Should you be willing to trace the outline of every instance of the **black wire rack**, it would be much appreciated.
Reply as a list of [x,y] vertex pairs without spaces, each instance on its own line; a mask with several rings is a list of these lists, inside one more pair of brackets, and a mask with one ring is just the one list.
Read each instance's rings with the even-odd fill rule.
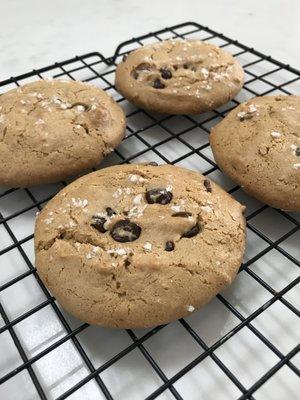
[[[33,263],[33,223],[35,214],[67,182],[26,189],[2,189],[0,195],[0,399],[64,399],[68,398],[109,399],[240,399],[296,399],[299,370],[299,307],[299,254],[300,232],[299,215],[270,208],[252,199],[218,170],[209,147],[208,135],[211,127],[239,103],[256,95],[300,94],[300,71],[197,23],[188,22],[134,38],[120,44],[111,58],[96,52],[80,56],[0,82],[1,93],[36,79],[49,77],[80,80],[90,82],[110,93],[125,109],[127,116],[127,136],[117,150],[105,159],[100,166],[149,160],[180,165],[195,169],[217,181],[239,200],[247,205],[248,247],[244,263],[234,284],[202,310],[175,323],[148,330],[111,331],[81,323],[65,313],[40,280]],[[170,38],[193,38],[216,44],[230,52],[242,63],[246,76],[244,88],[234,100],[214,111],[198,116],[164,116],[138,109],[126,101],[114,88],[114,76],[115,66],[125,54],[142,45]],[[49,381],[47,377],[59,370],[60,365],[71,365],[71,369]],[[49,335],[38,343],[34,341],[34,333],[47,331]],[[59,385],[66,378],[71,379],[67,385]],[[57,323],[60,327],[58,334],[53,326]],[[25,287],[27,295],[20,294]],[[95,362],[95,353],[101,355]],[[59,359],[64,352],[65,358]]]

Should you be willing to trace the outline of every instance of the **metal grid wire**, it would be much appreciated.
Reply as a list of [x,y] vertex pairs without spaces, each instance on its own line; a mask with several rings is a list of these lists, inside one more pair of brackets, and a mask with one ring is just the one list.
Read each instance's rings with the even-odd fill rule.
[[[132,352],[139,351],[161,382],[145,397],[149,400],[157,398],[164,392],[177,399],[190,398],[178,389],[177,382],[194,368],[209,358],[237,389],[232,399],[255,399],[260,388],[285,366],[289,374],[300,375],[295,356],[299,351],[299,345],[294,346],[284,353],[264,331],[258,328],[254,321],[276,303],[282,306],[282,315],[288,312],[299,318],[299,310],[289,294],[296,288],[300,280],[297,268],[300,264],[297,253],[288,243],[293,242],[299,250],[299,219],[296,214],[272,209],[257,202],[249,210],[247,216],[248,235],[253,235],[264,245],[255,247],[240,269],[240,275],[251,277],[267,294],[265,302],[245,312],[226,294],[218,295],[217,299],[238,322],[224,335],[220,335],[212,342],[205,340],[193,326],[188,318],[180,320],[178,324],[192,339],[199,348],[199,353],[183,365],[173,374],[166,374],[150,351],[147,343],[167,327],[160,326],[139,334],[132,330],[125,331],[131,342],[99,366],[94,365],[80,338],[81,333],[90,327],[86,323],[74,326],[42,283],[31,260],[32,226],[25,237],[21,237],[14,221],[17,217],[39,210],[66,182],[42,192],[37,189],[3,189],[0,195],[0,235],[8,240],[0,250],[1,274],[6,267],[3,261],[8,254],[25,265],[19,273],[0,281],[0,314],[3,321],[0,325],[0,337],[9,333],[21,360],[14,368],[0,375],[0,385],[4,385],[26,370],[40,398],[47,399],[46,389],[35,365],[45,357],[68,342],[75,346],[88,372],[57,397],[61,400],[69,397],[91,381],[99,387],[99,398],[115,399],[103,378],[103,373]],[[217,181],[222,175],[213,159],[208,140],[209,129],[239,103],[256,95],[273,94],[300,94],[300,72],[208,28],[195,23],[184,23],[120,43],[113,57],[107,58],[96,52],[77,57],[4,81],[0,83],[1,92],[39,78],[51,77],[77,79],[91,82],[109,92],[127,110],[127,136],[119,148],[102,163],[101,167],[109,164],[134,162],[149,160],[185,166],[187,160],[204,174]],[[236,98],[225,106],[200,116],[162,116],[139,109],[130,104],[116,92],[113,85],[115,65],[120,61],[123,55],[143,44],[177,37],[182,38],[195,37],[216,44],[232,53],[242,63],[246,76],[244,88]],[[271,367],[248,385],[243,382],[234,368],[230,368],[218,352],[228,341],[245,328],[269,349],[275,359]],[[52,342],[33,355],[29,354],[22,340],[18,326],[48,306],[53,310],[65,330],[65,334]],[[42,300],[15,316],[8,310],[4,300],[6,292],[30,276],[34,278],[43,295]],[[282,269],[287,262],[297,270],[288,280],[279,289],[263,270],[254,268],[257,262],[274,250],[283,260]],[[222,177],[221,182],[231,194],[242,200],[249,199],[238,187]],[[7,212],[5,206],[17,192],[22,196],[22,205]],[[279,230],[275,236],[266,229],[262,222],[267,213]],[[174,156],[174,147],[181,152]],[[155,131],[159,131],[161,135],[151,135]],[[256,357],[260,358],[259,351]]]

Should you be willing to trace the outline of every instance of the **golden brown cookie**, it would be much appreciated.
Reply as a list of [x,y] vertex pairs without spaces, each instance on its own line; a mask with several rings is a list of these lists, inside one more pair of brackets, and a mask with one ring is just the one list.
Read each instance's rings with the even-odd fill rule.
[[220,168],[242,187],[246,192],[271,206],[285,210],[300,211],[300,96],[265,96],[255,98],[239,106],[229,113],[226,118],[213,128],[210,135],[210,142],[216,161]]
[[116,73],[116,86],[123,96],[139,107],[167,114],[198,114],[215,108],[224,104],[233,98],[241,90],[243,83],[243,69],[231,55],[218,47],[198,40],[169,40],[158,43],[144,46],[130,53],[126,59],[117,66]]
[[0,185],[19,187],[26,187],[42,183],[57,181],[96,165],[119,144],[124,135],[125,127],[125,118],[122,109],[111,97],[102,90],[88,84],[74,81],[40,80],[9,91],[0,97]]
[[65,188],[49,202],[37,218],[35,233],[36,264],[40,277],[65,309],[83,321],[104,326],[124,328],[147,327],[165,323],[182,317],[199,308],[232,282],[242,261],[245,243],[245,220],[243,214],[244,208],[221,188],[198,173],[173,166],[123,165],[103,169],[80,178]]

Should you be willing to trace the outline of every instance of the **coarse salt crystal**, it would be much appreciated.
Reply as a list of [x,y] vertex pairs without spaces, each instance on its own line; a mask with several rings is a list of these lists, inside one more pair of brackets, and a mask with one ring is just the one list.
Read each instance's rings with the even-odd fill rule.
[[254,104],[250,104],[249,107],[249,112],[251,113],[255,113],[257,110],[256,106]]
[[76,111],[80,113],[85,111],[85,107],[81,105],[77,105],[76,107]]
[[271,134],[272,137],[274,138],[278,138],[282,135],[281,134],[280,132],[272,131]]
[[129,252],[128,249],[122,248],[117,248],[115,249],[107,250],[107,253],[110,254],[114,254],[122,256],[127,254]]
[[183,210],[183,206],[181,205],[173,205],[172,207],[171,205],[171,210],[175,212],[179,212]]
[[213,209],[208,205],[204,205],[206,206],[202,206],[200,207],[202,211],[206,212],[207,213],[212,213],[213,211]]
[[167,185],[166,187],[166,191],[170,191],[168,192],[172,191],[173,188],[172,185]]
[[137,182],[145,182],[146,180],[146,179],[138,175],[134,174],[130,174],[129,176],[129,180],[134,183]]
[[146,251],[151,251],[152,249],[152,244],[150,242],[146,242],[143,247]]
[[35,123],[35,125],[38,125],[45,124],[45,121],[43,119],[39,118]]
[[133,200],[133,203],[136,204],[136,205],[141,204],[142,196],[142,194],[139,194],[135,196]]
[[191,305],[187,305],[186,308],[188,312],[193,312],[195,309],[195,307]]
[[121,188],[117,188],[117,190],[113,193],[112,197],[117,198],[118,198],[122,195],[123,191]]
[[202,67],[200,70],[205,77],[206,79],[209,75],[209,72],[207,68]]
[[237,114],[238,118],[244,118],[246,114],[246,112],[244,111],[239,112]]

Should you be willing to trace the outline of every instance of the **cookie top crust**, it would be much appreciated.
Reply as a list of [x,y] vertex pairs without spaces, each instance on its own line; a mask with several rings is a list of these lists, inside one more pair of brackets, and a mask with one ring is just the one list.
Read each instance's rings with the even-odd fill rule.
[[245,244],[245,220],[243,214],[244,208],[221,188],[198,173],[174,166],[123,165],[103,169],[82,177],[64,189],[50,201],[37,218],[35,233],[36,265],[40,276],[61,304],[70,312],[84,321],[112,327],[142,327],[158,325],[181,317],[202,306],[233,280],[241,263]]
[[247,102],[242,104],[229,113],[221,122],[212,129],[210,136],[210,141],[215,158],[220,168],[242,187],[247,192],[268,205],[285,210],[300,211],[300,96],[266,96],[254,98]]
[[142,108],[153,110],[161,113],[180,114],[194,114],[207,111],[224,104],[235,96],[243,85],[243,69],[231,55],[218,47],[198,40],[169,40],[158,43],[147,45],[131,52],[126,59],[117,66],[116,75],[116,85],[118,89],[126,98]]
[[125,129],[125,116],[119,105],[104,91],[89,84],[75,81],[45,80],[40,80],[12,90],[0,96],[0,185],[22,187],[65,179],[69,176],[96,165],[103,157],[114,149],[123,138]]

